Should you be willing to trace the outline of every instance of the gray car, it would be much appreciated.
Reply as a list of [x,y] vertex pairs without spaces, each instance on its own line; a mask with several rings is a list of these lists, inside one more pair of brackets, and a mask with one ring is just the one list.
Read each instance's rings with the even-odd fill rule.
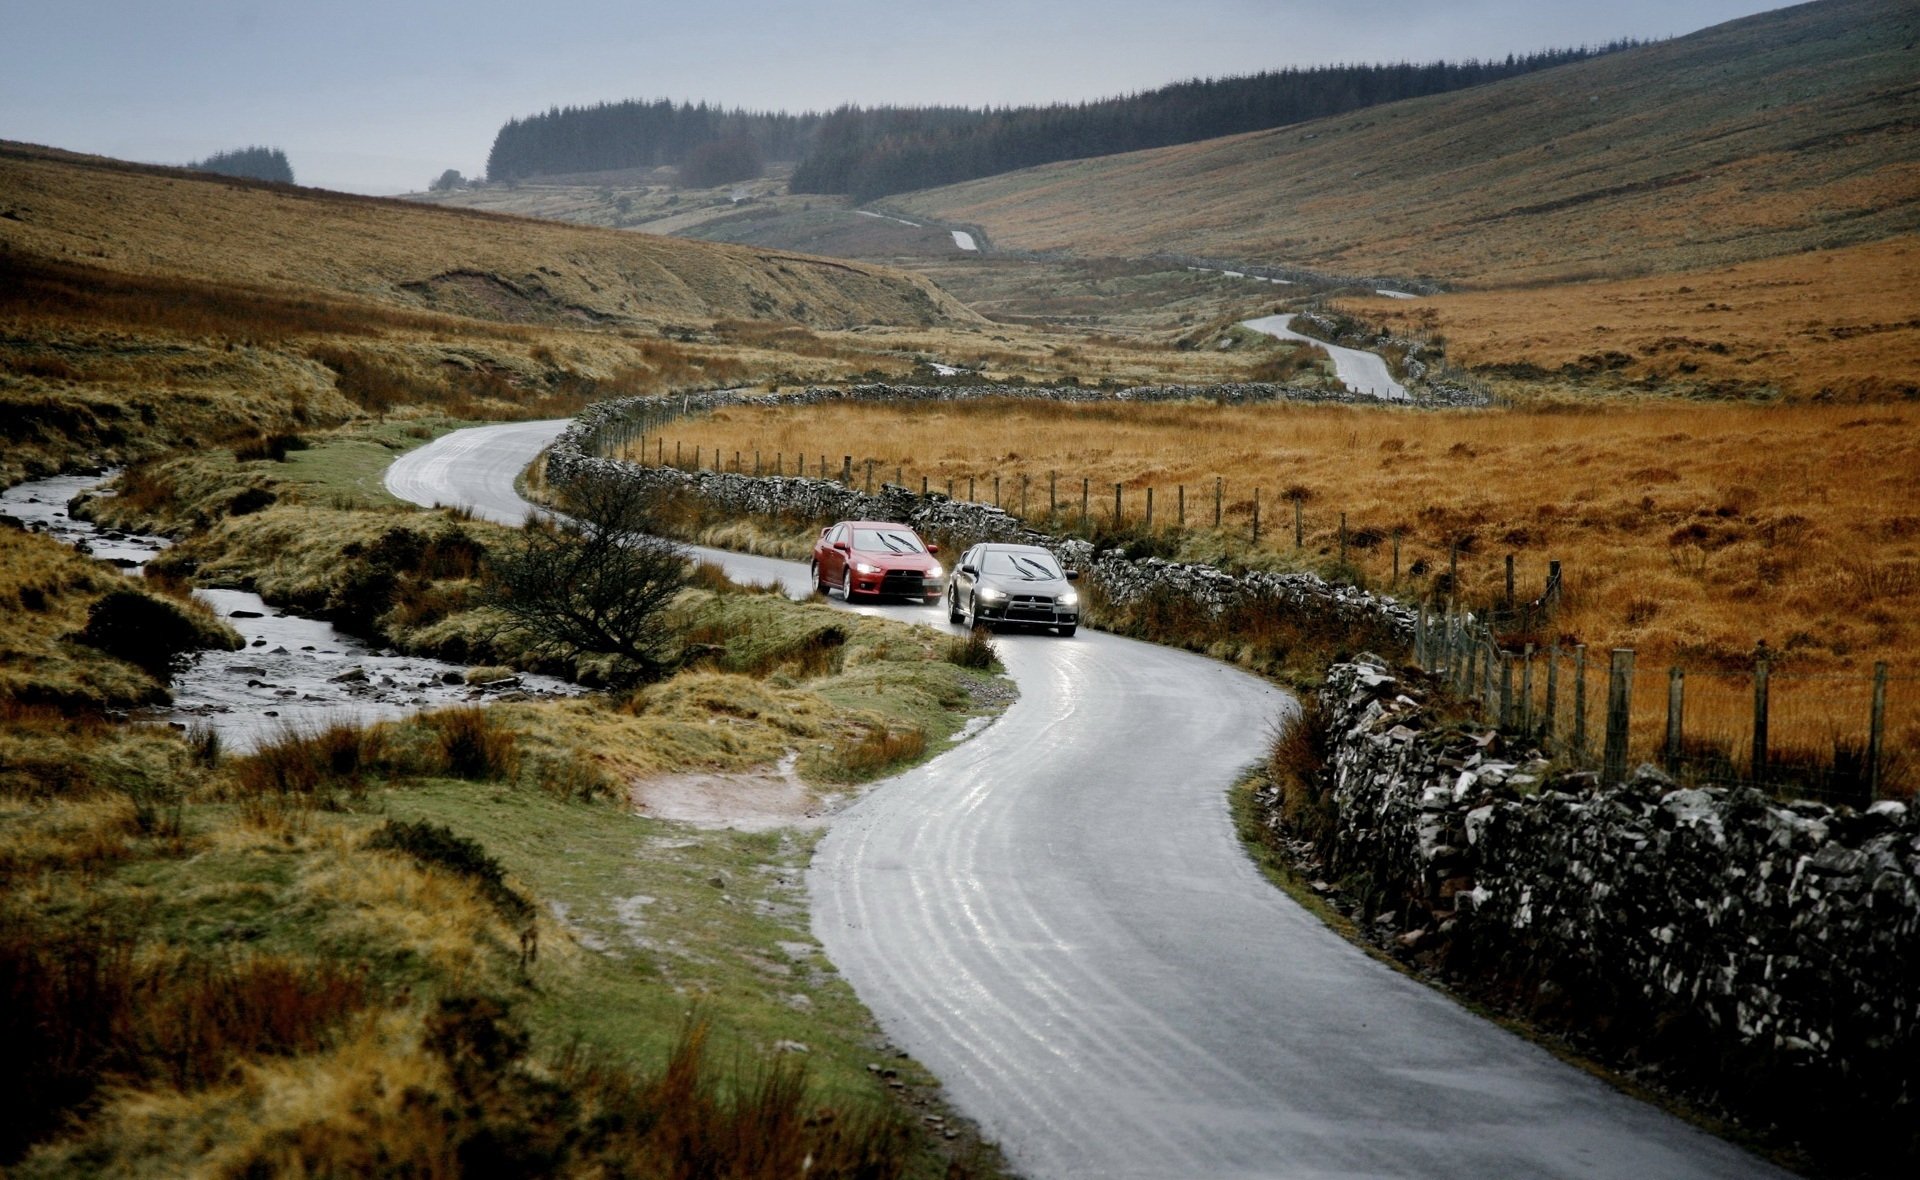
[[1022,624],[1055,628],[1063,636],[1073,636],[1080,620],[1079,592],[1070,584],[1078,579],[1078,571],[1064,571],[1051,553],[1037,546],[983,542],[965,552],[950,575],[947,590],[949,621],[974,625]]

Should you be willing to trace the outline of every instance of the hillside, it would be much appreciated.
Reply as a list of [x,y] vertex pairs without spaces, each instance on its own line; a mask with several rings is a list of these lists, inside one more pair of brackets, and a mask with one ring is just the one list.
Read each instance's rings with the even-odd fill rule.
[[279,186],[73,155],[0,142],[0,248],[21,255],[86,263],[128,275],[327,293],[412,310],[432,310],[507,322],[592,323],[704,323],[725,319],[779,318],[824,327],[969,321],[972,315],[924,281],[892,270],[798,255],[707,244]]
[[1728,23],[1682,38],[1465,91],[1393,104],[1314,123],[1171,148],[1057,164],[893,199],[909,216],[982,225],[998,247],[1108,255],[1178,253],[1245,262],[1285,263],[1345,274],[1433,278],[1452,285],[1505,284],[1669,272],[1872,241],[1920,229],[1920,77],[1914,69],[1920,7],[1914,0],[1827,0]]

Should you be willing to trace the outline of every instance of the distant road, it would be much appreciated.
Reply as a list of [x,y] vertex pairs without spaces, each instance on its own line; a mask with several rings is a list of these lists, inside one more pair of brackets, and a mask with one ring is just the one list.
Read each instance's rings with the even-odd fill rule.
[[1290,327],[1294,312],[1244,321],[1242,326],[1282,339],[1309,343],[1324,349],[1333,359],[1337,378],[1352,391],[1391,401],[1411,400],[1408,391],[1393,379],[1385,361],[1376,354],[1329,344],[1294,331]]
[[[808,872],[816,936],[891,1038],[935,1072],[955,1102],[1033,1178],[1404,1178],[1424,1180],[1750,1180],[1784,1173],[1604,1084],[1366,956],[1277,890],[1254,869],[1234,834],[1225,789],[1262,751],[1289,698],[1269,684],[1193,654],[1082,630],[1076,638],[1006,634],[995,640],[1021,698],[984,731],[919,768],[877,786],[833,820]],[[455,432],[398,460],[386,486],[415,503],[467,504],[491,519],[519,522],[530,507],[512,491],[513,477],[565,423],[519,423]],[[808,591],[805,565],[701,550],[740,577]],[[947,629],[944,609],[903,605],[854,608]]]

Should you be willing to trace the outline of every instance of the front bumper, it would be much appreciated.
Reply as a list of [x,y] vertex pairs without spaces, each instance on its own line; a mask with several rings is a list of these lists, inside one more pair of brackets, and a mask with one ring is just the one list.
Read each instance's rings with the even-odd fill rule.
[[906,597],[937,601],[943,594],[944,580],[926,578],[920,571],[887,571],[880,574],[867,575],[855,572],[852,577],[852,586],[856,593],[893,597]]
[[977,617],[980,621],[1045,626],[1063,626],[1078,625],[1079,606],[1061,606],[1052,596],[1036,595],[1014,595],[1004,601],[994,602],[977,599]]

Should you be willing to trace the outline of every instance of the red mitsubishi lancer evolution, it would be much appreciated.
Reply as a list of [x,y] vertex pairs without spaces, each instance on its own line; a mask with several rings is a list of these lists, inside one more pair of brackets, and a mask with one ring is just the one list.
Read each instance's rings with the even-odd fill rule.
[[843,521],[823,529],[814,549],[810,567],[814,584],[823,593],[836,586],[850,603],[858,596],[907,597],[935,604],[941,599],[945,570],[932,555],[939,547],[925,543],[913,529],[895,522]]

